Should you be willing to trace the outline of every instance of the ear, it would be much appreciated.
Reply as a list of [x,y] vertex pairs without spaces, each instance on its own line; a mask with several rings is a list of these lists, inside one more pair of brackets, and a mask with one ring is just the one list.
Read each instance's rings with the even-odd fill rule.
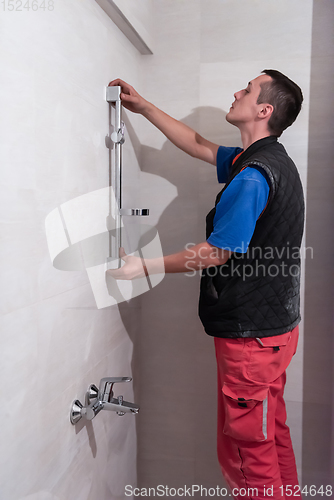
[[260,105],[261,107],[258,114],[258,117],[262,119],[267,118],[269,119],[274,110],[274,107],[270,104],[269,104],[264,103]]

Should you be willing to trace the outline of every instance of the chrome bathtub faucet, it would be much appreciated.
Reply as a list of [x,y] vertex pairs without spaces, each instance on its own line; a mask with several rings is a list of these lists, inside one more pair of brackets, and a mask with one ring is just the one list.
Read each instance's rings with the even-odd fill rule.
[[70,420],[73,425],[77,424],[83,417],[87,420],[92,420],[101,410],[114,411],[120,416],[122,416],[126,413],[132,413],[137,414],[140,408],[133,403],[123,400],[123,396],[113,397],[113,387],[114,383],[129,382],[133,379],[130,377],[106,377],[101,379],[98,389],[94,384],[90,385],[85,397],[85,406],[79,400],[75,400],[72,404],[70,414]]

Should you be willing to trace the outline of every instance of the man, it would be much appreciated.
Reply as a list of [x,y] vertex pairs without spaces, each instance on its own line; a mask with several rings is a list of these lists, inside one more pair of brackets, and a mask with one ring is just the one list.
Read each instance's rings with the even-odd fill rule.
[[294,455],[289,432],[283,395],[285,383],[285,371],[297,347],[299,322],[300,250],[304,221],[304,204],[302,187],[296,167],[277,138],[294,122],[301,108],[303,97],[300,88],[283,74],[275,70],[264,70],[261,75],[249,82],[246,88],[234,94],[235,99],[225,119],[240,130],[243,148],[225,148],[208,141],[187,126],[169,116],[141,97],[131,86],[120,80],[115,80],[108,85],[122,85],[121,102],[130,111],[140,113],[163,132],[172,143],[192,156],[217,165],[218,180],[226,184],[217,197],[215,207],[207,216],[207,240],[189,249],[158,259],[143,260],[121,253],[125,264],[120,270],[107,271],[116,279],[132,279],[160,271],[163,263],[166,273],[188,272],[190,260],[192,269],[202,270],[199,314],[206,332],[214,337],[218,370],[218,455],[222,470],[235,498],[261,499],[265,498],[284,499],[285,493],[300,496]]

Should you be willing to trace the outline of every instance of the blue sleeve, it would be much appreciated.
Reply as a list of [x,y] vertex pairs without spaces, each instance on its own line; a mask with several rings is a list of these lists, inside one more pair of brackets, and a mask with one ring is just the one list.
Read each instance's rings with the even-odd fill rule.
[[246,253],[251,239],[253,235],[257,219],[265,208],[269,194],[269,186],[265,176],[255,168],[248,167],[237,175],[224,191],[219,202],[216,207],[216,211],[214,219],[214,229],[207,241],[216,247],[231,251],[242,253]]
[[219,146],[217,153],[216,161],[217,167],[217,177],[219,183],[226,183],[227,181],[229,170],[233,160],[239,153],[243,151],[241,147],[229,147]]

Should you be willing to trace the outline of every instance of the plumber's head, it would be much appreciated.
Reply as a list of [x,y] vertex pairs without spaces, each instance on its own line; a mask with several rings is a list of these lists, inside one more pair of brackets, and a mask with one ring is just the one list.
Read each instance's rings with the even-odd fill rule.
[[284,130],[294,122],[300,112],[303,99],[302,91],[299,86],[278,70],[263,70],[262,74],[248,83],[247,87],[233,94],[235,99],[229,111],[226,116],[226,120],[230,123],[238,127],[241,131],[246,130],[252,130],[261,128],[268,131],[271,135],[280,136]]

